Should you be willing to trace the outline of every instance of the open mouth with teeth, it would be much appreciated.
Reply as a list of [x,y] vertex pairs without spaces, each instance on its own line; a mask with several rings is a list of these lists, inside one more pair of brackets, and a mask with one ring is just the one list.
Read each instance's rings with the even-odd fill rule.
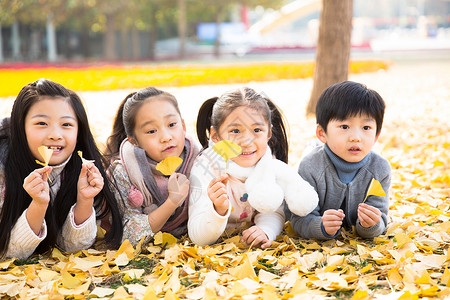
[[248,156],[253,154],[257,151],[252,151],[250,152],[243,152],[239,155],[244,156]]
[[49,146],[46,148],[53,150],[54,151],[58,151],[62,150],[63,147],[61,146]]

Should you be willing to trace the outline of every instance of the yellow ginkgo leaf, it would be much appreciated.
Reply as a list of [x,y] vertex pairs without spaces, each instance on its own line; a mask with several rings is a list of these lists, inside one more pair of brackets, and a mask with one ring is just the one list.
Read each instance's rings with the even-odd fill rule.
[[169,246],[176,243],[177,241],[177,240],[174,236],[169,233],[160,231],[156,234],[155,234],[153,243],[156,245],[160,245],[158,244],[165,245],[167,242],[167,246]]
[[373,178],[370,184],[365,198],[364,199],[363,203],[366,201],[367,197],[371,195],[378,196],[386,196],[386,194],[381,185],[379,181],[378,181]]
[[226,162],[230,159],[239,155],[243,152],[242,151],[241,147],[237,144],[231,141],[227,140],[222,140],[214,145],[212,148],[216,153],[223,157]]
[[89,162],[93,162],[92,163],[96,160],[88,160],[84,158],[83,159],[82,152],[83,151],[77,151],[78,154],[82,160],[83,165],[84,164]]
[[44,162],[42,162],[38,160],[35,162],[45,167],[46,166],[48,166],[49,162],[54,150],[43,145],[39,147],[38,146],[38,151],[44,160]]
[[165,175],[169,176],[170,175],[180,166],[183,160],[180,157],[176,156],[172,156],[166,158],[160,162],[156,165],[156,169]]

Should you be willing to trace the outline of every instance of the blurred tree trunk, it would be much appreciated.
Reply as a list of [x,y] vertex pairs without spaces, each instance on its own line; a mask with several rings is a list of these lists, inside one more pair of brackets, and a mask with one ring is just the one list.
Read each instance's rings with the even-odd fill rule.
[[149,53],[150,59],[154,60],[156,57],[156,44],[158,37],[158,27],[156,13],[156,7],[154,4],[153,6],[150,13],[150,38]]
[[107,59],[112,60],[117,58],[116,46],[115,25],[115,18],[113,14],[112,13],[108,13],[107,15],[106,13],[106,28],[104,44],[104,57]]
[[0,63],[4,61],[3,50],[2,32],[2,27],[0,22]]
[[140,57],[140,47],[139,32],[136,26],[132,26],[131,30],[132,48],[132,58],[135,59],[139,59]]
[[56,34],[55,27],[53,19],[53,16],[50,12],[47,17],[46,31],[47,39],[47,55],[48,61],[53,62],[57,60],[57,53]]
[[89,26],[87,23],[83,23],[82,26],[80,40],[81,51],[83,58],[89,58],[91,55],[90,51],[89,34],[89,30],[90,32]]
[[14,60],[19,60],[22,58],[21,53],[21,43],[19,29],[19,23],[18,21],[14,21],[11,27],[11,36],[12,52]]
[[219,4],[217,4],[217,9],[215,18],[216,24],[216,37],[214,45],[214,57],[219,58],[221,54],[221,31],[220,27],[223,20],[224,9],[223,5]]
[[186,16],[186,0],[178,0],[178,25],[179,47],[179,57],[183,60],[186,56],[186,33],[187,29]]
[[316,58],[316,64],[314,74],[314,83],[310,99],[307,108],[306,115],[314,114],[317,101],[321,93],[329,86],[336,83],[347,80],[348,76],[348,67],[351,45],[351,34],[352,24],[353,4],[352,0],[322,0],[322,10],[320,16],[319,34],[318,38]]
[[121,29],[121,58],[126,59],[128,56],[128,51],[129,45],[128,38],[129,30],[125,27],[127,26],[122,26]]

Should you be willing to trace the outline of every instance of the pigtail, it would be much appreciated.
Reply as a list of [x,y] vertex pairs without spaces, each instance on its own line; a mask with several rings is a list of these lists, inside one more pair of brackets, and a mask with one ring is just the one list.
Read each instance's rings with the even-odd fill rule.
[[269,99],[265,98],[271,112],[272,132],[272,136],[268,143],[272,151],[276,158],[286,163],[288,162],[288,140],[286,130],[285,121],[284,117],[276,105]]
[[205,101],[200,108],[198,114],[196,127],[197,135],[199,141],[204,149],[208,148],[209,137],[210,139],[211,118],[213,107],[219,97],[214,97]]
[[127,137],[123,120],[123,112],[126,101],[137,93],[133,92],[126,96],[124,100],[121,103],[118,109],[114,120],[113,127],[111,134],[107,139],[106,148],[104,155],[106,159],[105,163],[107,169],[112,161],[113,161],[114,157],[118,155],[122,141]]

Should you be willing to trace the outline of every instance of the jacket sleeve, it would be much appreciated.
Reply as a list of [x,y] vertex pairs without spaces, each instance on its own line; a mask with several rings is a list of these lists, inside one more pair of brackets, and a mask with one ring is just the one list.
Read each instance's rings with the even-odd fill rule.
[[283,204],[275,212],[267,213],[258,213],[255,217],[254,221],[256,226],[262,229],[266,234],[269,240],[276,240],[276,238],[281,232],[283,228],[285,221],[285,216],[283,210]]
[[76,225],[74,218],[74,208],[76,204],[74,204],[71,208],[62,229],[62,234],[58,238],[58,244],[66,251],[72,252],[76,252],[90,247],[94,244],[96,237],[97,229],[96,220],[96,216],[94,208],[92,206],[92,212],[89,218],[84,222],[82,224]]
[[149,224],[148,215],[144,213],[140,207],[134,207],[130,206],[127,200],[131,185],[129,178],[122,164],[117,162],[116,161],[115,167],[112,173],[113,179],[117,186],[113,188],[116,200],[121,211],[124,229],[122,241],[128,239],[132,245],[136,245],[144,237],[152,237],[154,234]]
[[45,219],[42,227],[40,235],[36,235],[30,227],[26,218],[26,214],[27,210],[26,209],[18,219],[11,232],[10,240],[6,254],[6,257],[15,257],[19,259],[25,259],[32,255],[39,244],[46,238],[47,234],[47,229]]
[[[290,220],[292,226],[295,232],[299,235],[304,238],[315,238],[319,240],[328,240],[332,237],[324,235],[322,228],[322,217],[320,213],[320,198],[319,203],[310,213],[305,216],[299,216],[291,213]],[[300,176],[310,184],[314,189],[317,193],[317,184],[316,180],[309,171],[310,165],[306,159],[300,163],[298,172]]]
[[391,180],[391,171],[389,163],[386,159],[383,162],[383,177],[379,180],[382,187],[385,192],[386,196],[377,196],[371,195],[367,197],[366,204],[370,205],[379,209],[381,213],[381,217],[380,221],[376,224],[370,227],[366,228],[361,225],[358,218],[356,224],[356,231],[358,235],[364,238],[373,238],[378,236],[382,234],[386,229],[388,222],[389,198],[389,191]]
[[[27,210],[25,210],[18,219],[11,230],[10,239],[5,255],[7,257],[14,257],[20,259],[25,259],[32,255],[39,244],[46,238],[47,234],[47,229],[46,224],[44,220],[40,234],[36,235],[30,227],[26,218],[26,214]],[[2,211],[4,199],[5,191],[5,181],[3,164],[0,161],[0,212]]]
[[217,213],[214,208],[212,203],[207,194],[207,188],[210,182],[215,177],[209,167],[207,161],[200,157],[194,164],[191,170],[190,179],[189,215],[188,224],[188,233],[192,242],[198,245],[203,246],[211,244],[217,241],[224,231],[227,225],[229,216],[231,212],[231,202],[226,215],[222,216]]

